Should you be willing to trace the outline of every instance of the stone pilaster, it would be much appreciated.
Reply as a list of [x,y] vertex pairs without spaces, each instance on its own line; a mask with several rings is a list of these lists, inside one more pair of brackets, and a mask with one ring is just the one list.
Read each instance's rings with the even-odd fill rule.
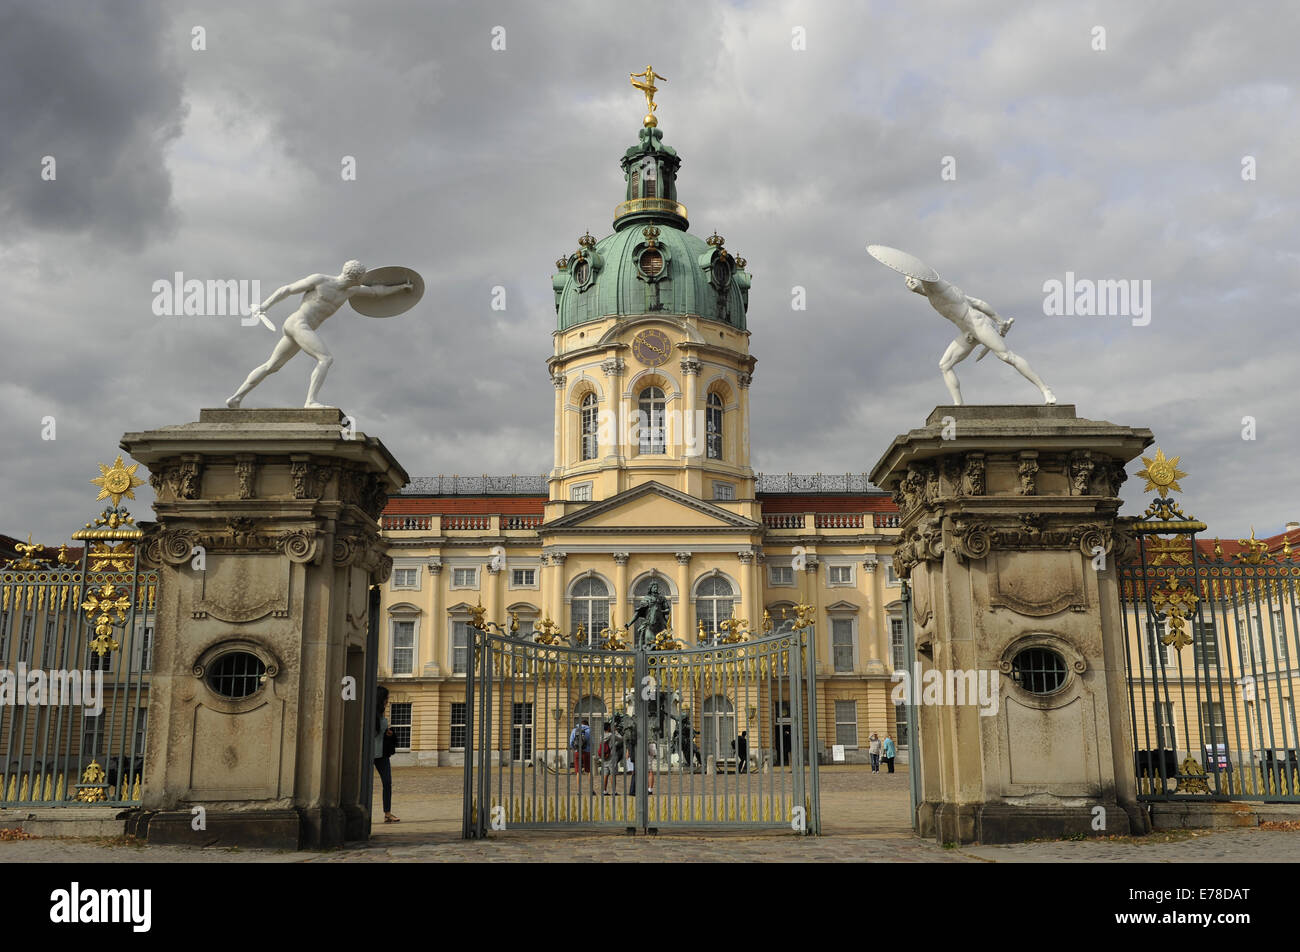
[[[145,540],[143,558],[159,570],[155,656],[151,683],[142,810],[133,829],[153,842],[319,848],[369,836],[369,804],[362,801],[364,746],[373,717],[373,698],[364,697],[370,584],[385,582],[392,568],[376,523],[388,496],[406,483],[407,475],[378,439],[344,429],[339,410],[201,410],[199,422],[124,435],[121,448],[151,470],[157,522]],[[206,830],[194,830],[192,807],[204,807]]]
[[[938,406],[923,427],[898,437],[873,469],[872,482],[893,492],[903,517],[893,564],[912,585],[912,620],[917,651],[906,685],[919,717],[923,794],[917,817],[919,831],[943,842],[995,842],[1095,831],[1093,820],[1103,814],[1107,833],[1145,832],[1145,819],[1138,808],[1128,718],[1124,648],[1115,575],[1117,495],[1126,464],[1152,442],[1150,430],[1076,418],[1074,406]],[[1092,568],[1096,546],[1112,554],[1102,570]]]

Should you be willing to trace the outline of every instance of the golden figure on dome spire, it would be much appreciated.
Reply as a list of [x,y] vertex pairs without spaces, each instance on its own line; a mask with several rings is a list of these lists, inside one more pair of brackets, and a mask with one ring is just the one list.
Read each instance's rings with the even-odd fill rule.
[[657,124],[657,120],[654,114],[657,108],[654,97],[659,88],[655,85],[655,79],[667,82],[666,77],[656,73],[651,66],[648,65],[642,73],[630,73],[630,84],[643,92],[646,99],[647,113],[643,121],[644,126],[654,128]]

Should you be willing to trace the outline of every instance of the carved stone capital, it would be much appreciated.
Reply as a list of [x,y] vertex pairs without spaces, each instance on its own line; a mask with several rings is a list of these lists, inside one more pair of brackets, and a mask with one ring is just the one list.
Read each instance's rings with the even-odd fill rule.
[[963,495],[976,496],[981,496],[985,494],[985,470],[986,466],[984,453],[965,453],[964,468],[961,491]]
[[427,561],[426,566],[429,573],[434,576],[439,576],[444,565],[440,559],[435,558]]
[[737,376],[737,380],[738,386],[742,389],[748,389],[751,385],[753,377],[752,373],[742,371]]
[[692,553],[688,551],[684,551],[680,552],[675,552],[675,558],[679,565],[688,565],[692,556]]
[[1036,475],[1039,469],[1036,451],[1025,451],[1019,454],[1019,461],[1017,470],[1019,479],[1018,495],[1031,496],[1036,494]]
[[1070,454],[1067,473],[1070,481],[1072,495],[1084,495],[1088,494],[1096,464],[1090,451],[1078,450]]
[[551,379],[556,390],[563,390],[565,386],[566,380],[565,375],[561,373],[562,374],[552,374]]
[[606,377],[612,377],[622,375],[626,368],[625,361],[620,357],[608,358],[602,362],[601,367]]
[[688,356],[681,358],[679,365],[683,374],[687,376],[697,376],[701,373],[702,367],[701,361],[695,357]]
[[238,498],[242,500],[253,499],[255,494],[254,489],[256,470],[255,456],[248,454],[241,454],[236,457],[236,473],[238,488]]
[[621,566],[627,565],[630,558],[630,553],[626,552],[616,552],[612,554],[616,565]]
[[861,564],[865,572],[870,573],[874,573],[879,565],[879,558],[873,555],[865,557],[862,561]]

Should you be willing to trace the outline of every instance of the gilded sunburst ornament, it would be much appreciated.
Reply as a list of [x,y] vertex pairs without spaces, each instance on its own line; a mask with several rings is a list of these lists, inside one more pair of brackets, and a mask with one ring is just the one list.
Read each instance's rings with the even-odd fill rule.
[[144,484],[144,480],[135,476],[139,463],[126,468],[120,453],[111,467],[98,463],[101,475],[91,480],[92,483],[101,487],[96,501],[111,497],[113,507],[119,506],[122,498],[135,499],[133,488]]
[[1137,472],[1137,476],[1146,480],[1143,492],[1158,491],[1161,498],[1167,498],[1169,490],[1182,493],[1178,480],[1189,475],[1176,467],[1182,457],[1166,458],[1161,448],[1158,447],[1154,458],[1142,457],[1145,468]]

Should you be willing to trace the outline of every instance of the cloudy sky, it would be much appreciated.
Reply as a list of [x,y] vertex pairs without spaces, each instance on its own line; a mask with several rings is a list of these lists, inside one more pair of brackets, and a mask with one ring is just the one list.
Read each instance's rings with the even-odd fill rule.
[[[719,232],[755,275],[748,313],[757,368],[752,392],[753,465],[762,472],[868,471],[891,439],[949,400],[936,367],[952,328],[864,251],[871,241],[906,248],[1016,322],[1009,341],[1081,416],[1152,428],[1165,452],[1183,457],[1185,506],[1224,538],[1276,531],[1300,514],[1296,488],[1296,323],[1300,318],[1300,154],[1295,53],[1300,7],[1246,2],[981,3],[943,2],[441,4],[425,2],[0,2],[0,313],[6,333],[0,388],[8,418],[1,457],[0,531],[57,544],[99,510],[88,480],[115,455],[122,432],[190,421],[231,393],[277,338],[236,318],[155,316],[153,282],[173,277],[258,279],[264,291],[352,258],[417,268],[428,288],[416,310],[384,322],[341,311],[322,330],[338,359],[321,394],[385,441],[411,474],[540,473],[551,465],[553,391],[545,369],[554,323],[550,273],[585,230],[604,236],[623,190],[618,158],[635,140],[645,104],[626,76],[650,63],[667,78],[658,97],[661,129],[683,158],[678,189],[697,233]],[[1045,316],[1043,284],[1075,277],[1151,282],[1150,323],[1136,327],[1131,316]],[[1037,402],[1035,390],[996,359],[958,367],[968,403]],[[311,362],[301,355],[250,395],[245,406],[301,406]],[[1141,481],[1129,480],[1126,511],[1140,510]],[[506,310],[491,309],[493,287],[506,288]],[[806,310],[792,310],[792,288],[806,288]],[[341,175],[345,155],[356,158],[355,181]],[[286,301],[270,312],[278,327],[292,307]],[[150,517],[147,485],[133,511]],[[1243,417],[1254,418],[1255,440],[1243,440]]]

